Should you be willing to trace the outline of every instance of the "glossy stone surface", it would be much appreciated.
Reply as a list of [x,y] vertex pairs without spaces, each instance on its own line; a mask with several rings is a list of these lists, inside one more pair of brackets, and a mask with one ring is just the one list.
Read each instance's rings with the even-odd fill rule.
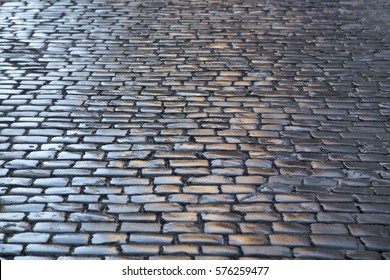
[[389,6],[384,0],[336,1],[277,0],[173,1],[135,0],[111,1],[92,0],[77,1],[12,0],[0,2],[0,259],[374,259],[390,259],[390,82],[389,78],[390,36]]

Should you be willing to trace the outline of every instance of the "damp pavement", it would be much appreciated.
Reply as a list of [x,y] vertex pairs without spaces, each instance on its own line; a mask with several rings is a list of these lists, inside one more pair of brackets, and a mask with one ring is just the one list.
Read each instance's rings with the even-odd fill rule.
[[389,131],[390,99],[390,22],[388,18],[390,3],[386,1],[224,0],[121,1],[99,0],[0,1],[0,255],[2,259],[366,259],[390,259],[390,135]]

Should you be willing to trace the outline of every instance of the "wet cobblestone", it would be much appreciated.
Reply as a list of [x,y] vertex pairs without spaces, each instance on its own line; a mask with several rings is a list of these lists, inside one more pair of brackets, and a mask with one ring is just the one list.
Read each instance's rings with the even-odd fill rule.
[[389,21],[387,17],[390,6],[385,0],[335,1],[278,0],[240,1],[176,0],[170,1],[22,0],[0,2],[0,258],[11,259],[378,259],[390,259],[390,144]]

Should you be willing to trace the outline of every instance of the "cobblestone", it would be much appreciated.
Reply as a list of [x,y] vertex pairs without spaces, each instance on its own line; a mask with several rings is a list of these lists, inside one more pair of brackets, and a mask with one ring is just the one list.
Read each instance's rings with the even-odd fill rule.
[[385,251],[389,251],[390,249],[390,239],[387,235],[387,237],[362,237],[361,239],[365,246],[368,250]]
[[318,248],[295,248],[293,251],[294,255],[296,258],[305,259],[331,259],[329,260],[342,259],[343,257],[343,253],[339,251],[335,250]]
[[183,255],[181,254],[188,255],[198,255],[199,253],[199,247],[194,245],[167,245],[163,246],[163,253],[165,254],[172,255]]
[[131,244],[132,245],[123,245],[122,244],[121,249],[124,255],[158,255],[158,254],[160,250],[160,246],[158,245],[153,245],[145,244],[140,245],[136,244],[135,245]]
[[250,256],[258,257],[267,258],[265,257],[276,258],[280,258],[291,257],[292,254],[290,249],[286,247],[280,246],[242,246],[243,254],[245,256],[247,256],[252,257]]
[[161,234],[131,234],[129,238],[129,241],[133,243],[139,243],[148,244],[152,243],[161,244],[171,244],[173,241],[173,235]]
[[60,244],[77,245],[85,245],[89,243],[89,234],[77,233],[68,233],[66,234],[55,234],[53,237],[53,243],[56,244]]
[[73,254],[77,256],[78,255],[84,255],[91,256],[98,255],[105,256],[118,255],[119,253],[118,249],[116,247],[100,245],[91,245],[87,246],[82,246],[74,248],[74,250]]
[[28,1],[14,0],[0,3],[0,66],[3,74],[0,84],[0,208],[0,259],[281,259],[389,259],[390,179],[388,104],[389,21],[386,17],[389,7],[384,1],[321,1],[317,3],[303,0],[215,1],[147,1],[132,0],[116,1]]
[[22,233],[16,234],[11,237],[8,238],[8,242],[13,243],[45,243],[49,240],[50,234],[38,233],[25,232],[27,233]]
[[64,255],[70,252],[70,247],[68,246],[61,245],[41,244],[29,244],[28,246],[27,244],[25,251],[27,254],[31,254],[54,255]]
[[0,244],[0,252],[2,256],[13,255],[20,255],[23,249],[23,246],[18,244]]
[[312,235],[311,238],[312,243],[317,247],[333,248],[348,249],[358,249],[358,243],[355,237],[343,236],[335,235],[331,236],[327,235]]

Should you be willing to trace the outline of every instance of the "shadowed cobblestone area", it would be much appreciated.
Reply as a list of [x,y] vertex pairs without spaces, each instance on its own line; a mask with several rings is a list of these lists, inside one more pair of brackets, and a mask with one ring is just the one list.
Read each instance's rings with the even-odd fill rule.
[[387,1],[223,0],[121,1],[99,0],[0,1],[0,256],[5,259],[348,259],[390,259],[390,139],[389,126],[390,104],[390,52],[389,19],[390,5]]

